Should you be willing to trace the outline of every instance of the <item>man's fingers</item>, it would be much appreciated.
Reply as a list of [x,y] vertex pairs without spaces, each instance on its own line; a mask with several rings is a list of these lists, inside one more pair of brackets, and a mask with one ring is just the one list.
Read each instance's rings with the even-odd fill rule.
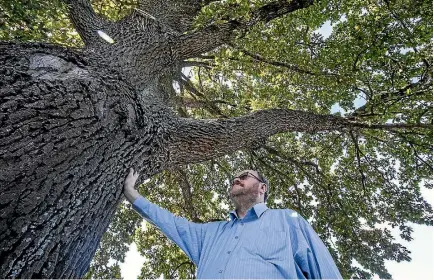
[[132,168],[129,168],[129,173],[127,177],[127,179],[132,180],[135,182],[139,176],[140,175],[138,171],[134,171],[134,168],[130,167]]

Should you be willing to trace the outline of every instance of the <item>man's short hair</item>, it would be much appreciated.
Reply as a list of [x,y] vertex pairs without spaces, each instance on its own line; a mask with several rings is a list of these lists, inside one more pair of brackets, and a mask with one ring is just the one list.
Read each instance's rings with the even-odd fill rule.
[[267,186],[267,190],[264,194],[264,201],[265,203],[267,199],[269,194],[270,186],[268,179],[259,171],[257,170],[255,170],[257,173],[260,180]]

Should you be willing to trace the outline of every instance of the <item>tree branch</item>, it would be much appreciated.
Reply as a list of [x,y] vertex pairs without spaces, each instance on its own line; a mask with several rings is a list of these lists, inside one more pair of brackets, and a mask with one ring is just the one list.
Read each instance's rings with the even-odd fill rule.
[[427,145],[419,144],[412,140],[406,137],[404,133],[393,131],[391,132],[396,135],[403,140],[407,142],[413,151],[417,159],[421,160],[420,161],[431,169],[433,169],[433,165],[428,162],[427,162],[420,157],[416,147],[414,146],[418,146],[429,150],[432,154],[432,150],[433,150],[431,145]]
[[195,17],[204,5],[201,0],[168,0],[164,1],[158,0],[140,0],[139,3],[138,9],[156,20],[163,25],[175,31],[180,34],[189,30],[192,24]]
[[206,96],[197,89],[194,86],[190,79],[182,73],[181,74],[181,79],[179,81],[189,92],[195,96],[196,96],[203,99],[198,101],[195,97],[195,102],[196,104],[200,104],[208,110],[211,114],[215,114],[219,116],[227,118],[220,109],[215,103],[219,103],[218,102],[214,102],[207,99]]
[[98,35],[98,31],[103,29],[109,22],[96,14],[88,0],[62,0],[67,5],[69,13],[69,17],[74,26],[76,30],[79,34],[84,43],[88,46],[103,39]]
[[355,154],[356,154],[358,170],[361,175],[361,183],[363,190],[363,196],[367,195],[366,194],[366,177],[362,169],[361,165],[361,161],[360,156],[361,152],[360,148],[358,144],[358,139],[354,135],[352,131],[349,132],[351,133],[349,133],[354,144]]
[[[288,173],[283,172],[265,161],[263,158],[258,157],[258,161],[259,161],[268,168],[272,170],[280,175],[280,177],[284,177],[288,180],[292,181],[294,188],[296,192],[297,202],[298,208],[298,212],[302,215],[303,215],[304,209],[301,202],[301,196],[300,191],[298,187],[296,182],[291,178],[288,175]],[[267,147],[265,148],[270,148],[268,147]]]
[[252,114],[237,118],[217,120],[213,119],[207,120],[179,119],[176,132],[174,130],[172,141],[169,145],[170,162],[174,164],[182,164],[190,162],[199,162],[217,157],[250,146],[259,139],[265,139],[274,134],[287,131],[297,131],[312,132],[342,129],[347,125],[347,121],[342,118],[330,115],[318,115],[306,112],[281,109],[272,109],[270,110],[258,111]]
[[[424,80],[420,80],[420,81],[414,83],[410,83],[403,87],[393,92],[384,92],[377,94],[379,95],[379,99],[377,103],[378,104],[372,104],[372,102],[368,102],[362,106],[356,109],[351,115],[355,117],[363,116],[367,116],[364,114],[369,107],[370,107],[372,111],[375,105],[380,104],[378,103],[384,104],[389,101],[394,100],[390,98],[393,98],[398,99],[399,102],[401,99],[409,97],[414,95],[418,95],[422,94],[426,92],[425,89],[415,92],[411,95],[408,95],[407,92],[408,90],[412,90],[421,85],[424,86],[423,82],[425,82]],[[370,96],[371,100],[374,97]],[[363,92],[366,94],[365,90]],[[372,113],[371,114],[367,114],[370,115],[374,113]]]
[[[413,32],[407,25],[401,17],[400,17],[395,13],[390,5],[390,2],[391,1],[387,0],[385,1],[387,8],[394,18],[398,21],[405,31],[407,38],[406,38],[413,46],[417,45],[414,40],[414,37]],[[431,69],[432,67],[431,63],[426,59],[427,58],[422,57],[422,61],[425,65],[427,69]],[[420,55],[420,54],[419,50],[415,47],[411,47],[415,53]],[[432,70],[427,73],[432,77]]]
[[273,148],[269,146],[264,146],[264,149],[271,154],[280,158],[284,159],[293,164],[295,164],[299,166],[302,165],[309,165],[315,168],[317,174],[323,175],[319,167],[316,163],[309,161],[299,161],[293,158],[287,156],[283,156],[283,155]]
[[169,279],[173,279],[175,275],[175,274],[181,266],[188,264],[190,264],[193,262],[189,261],[185,261],[187,262],[183,262],[178,265],[173,271],[170,276]]
[[424,164],[429,167],[430,170],[434,169],[433,168],[432,164],[429,163],[420,157],[417,151],[412,142],[408,142],[413,151],[416,158],[418,159]]
[[174,172],[175,177],[179,184],[182,194],[186,211],[190,216],[193,222],[195,222],[199,223],[203,222],[198,216],[196,211],[195,210],[193,205],[192,192],[191,193],[192,186],[189,181],[187,177],[187,174],[179,167],[175,167]]
[[356,123],[353,123],[352,127],[357,128],[374,129],[381,130],[392,131],[396,129],[425,129],[432,129],[432,124],[418,123],[414,124],[400,123],[380,124],[357,123]]
[[214,24],[207,26],[200,30],[193,33],[181,36],[178,39],[174,44],[174,48],[178,54],[179,58],[184,59],[196,57],[204,53],[212,50],[221,45],[230,41],[235,35],[235,30],[246,31],[259,22],[268,22],[274,19],[295,11],[299,9],[305,8],[313,4],[313,0],[293,0],[291,1],[276,1],[265,5],[251,12],[251,16],[247,19],[242,18],[228,21],[221,24]]
[[240,22],[234,21],[230,21],[225,23],[217,25],[211,25],[192,33],[179,36],[178,38],[171,43],[172,50],[175,57],[179,60],[184,60],[189,58],[193,58],[197,57],[202,54],[208,52],[229,41],[235,36],[234,31],[240,26]]
[[290,1],[276,1],[265,5],[259,8],[252,12],[251,20],[246,25],[251,26],[259,22],[264,22],[266,23],[274,19],[295,11],[300,9],[308,7],[313,4],[314,0],[294,0]]
[[204,67],[208,69],[210,69],[212,67],[216,65],[208,61],[183,61],[181,64],[182,67]]
[[288,63],[277,61],[268,60],[260,55],[252,53],[244,49],[237,47],[236,46],[232,44],[228,44],[228,45],[237,50],[250,57],[256,61],[263,62],[271,65],[280,67],[284,67],[292,71],[304,74],[314,75],[318,75],[318,74],[311,71],[307,70],[301,68],[296,65],[292,65]]
[[[296,168],[297,168],[302,172],[309,182],[312,182],[313,185],[315,185],[319,186],[324,190],[326,199],[327,200],[326,207],[329,209],[330,213],[333,213],[332,209],[330,209],[330,208],[332,204],[330,200],[333,195],[333,191],[329,188],[329,184],[326,184],[326,188],[324,185],[321,181],[312,176],[313,175],[302,166],[304,165],[297,161],[292,158],[286,156],[282,156],[282,154],[277,152],[277,151],[270,147],[267,147],[269,151],[270,151],[277,157],[279,162],[294,164]],[[340,201],[336,199],[336,202],[340,205],[340,209],[344,209]],[[319,171],[319,176],[320,174],[322,178],[326,178],[324,174],[320,172]],[[299,192],[296,183],[294,186],[296,190],[299,196]],[[282,174],[284,173],[280,173],[281,177],[282,175],[287,177],[289,176]]]
[[320,115],[308,112],[284,109],[269,109],[255,112],[245,116],[228,119],[214,119],[200,120],[179,118],[177,122],[168,145],[169,160],[168,165],[193,163],[200,162],[221,156],[238,150],[242,148],[247,148],[259,140],[266,139],[270,136],[278,133],[287,132],[304,132],[311,133],[325,131],[342,131],[359,128],[360,129],[374,129],[391,130],[400,129],[431,128],[431,125],[425,124],[371,124],[354,122],[334,115]]

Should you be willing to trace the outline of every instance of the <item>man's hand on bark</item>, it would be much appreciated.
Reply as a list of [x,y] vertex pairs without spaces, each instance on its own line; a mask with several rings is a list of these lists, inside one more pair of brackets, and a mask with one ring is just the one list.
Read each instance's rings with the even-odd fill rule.
[[132,169],[131,167],[129,173],[127,176],[124,183],[124,188],[134,188],[135,183],[138,177],[139,177],[139,173],[134,171],[133,167]]
[[132,203],[139,197],[140,197],[140,194],[134,188],[134,186],[139,176],[139,173],[134,171],[133,167],[132,169],[131,167],[129,173],[127,176],[124,182],[123,192],[127,199]]

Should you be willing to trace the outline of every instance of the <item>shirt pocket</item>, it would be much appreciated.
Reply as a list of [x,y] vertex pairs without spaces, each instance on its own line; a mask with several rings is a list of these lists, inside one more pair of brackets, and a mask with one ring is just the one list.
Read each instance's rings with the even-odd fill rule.
[[288,254],[287,249],[288,240],[284,231],[279,231],[268,229],[260,229],[252,236],[250,241],[253,248],[254,252],[265,260],[283,260],[286,255]]

